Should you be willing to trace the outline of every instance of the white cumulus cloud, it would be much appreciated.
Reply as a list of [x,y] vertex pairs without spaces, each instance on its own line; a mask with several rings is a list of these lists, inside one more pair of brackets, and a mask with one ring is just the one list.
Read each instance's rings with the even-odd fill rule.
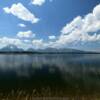
[[52,35],[47,37],[51,40],[57,39],[56,38],[56,36]]
[[34,39],[32,42],[33,47],[36,49],[41,49],[49,47],[47,46],[49,45],[42,40],[44,39]]
[[26,25],[22,23],[19,23],[18,26],[22,27],[26,27]]
[[18,47],[19,48],[23,48],[21,49],[27,50],[28,48],[32,48],[33,47],[31,43],[27,41],[30,41],[30,40],[25,41],[27,40],[24,40],[13,37],[12,38],[6,37],[0,37],[0,48],[2,48],[9,45],[14,45]]
[[1,37],[0,40],[0,48],[1,48],[7,45],[11,45],[10,44],[18,46],[22,44],[21,40],[16,38],[11,38],[5,37]]
[[35,34],[31,31],[30,30],[26,31],[22,32],[22,31],[17,33],[17,36],[20,38],[31,38],[35,37]]
[[33,0],[31,1],[33,5],[37,5],[40,6],[44,4],[46,0]]
[[[31,3],[34,5],[38,6],[42,6],[47,0],[31,0]],[[49,2],[53,2],[53,0],[49,0]]]
[[15,4],[14,4],[10,7],[12,8],[6,7],[2,9],[8,14],[11,14],[19,18],[20,19],[25,20],[23,21],[28,21],[32,23],[37,23],[39,20],[39,18],[35,17],[35,15],[30,12],[23,4],[19,3]]
[[58,40],[56,40],[55,44],[58,46],[66,45],[72,43],[76,43],[83,42],[81,43],[92,42],[96,42],[100,41],[100,32],[99,34],[100,28],[100,4],[96,6],[93,10],[93,12],[88,14],[84,17],[79,16],[75,18],[69,23],[68,23],[63,27],[61,31],[61,35],[60,35]]

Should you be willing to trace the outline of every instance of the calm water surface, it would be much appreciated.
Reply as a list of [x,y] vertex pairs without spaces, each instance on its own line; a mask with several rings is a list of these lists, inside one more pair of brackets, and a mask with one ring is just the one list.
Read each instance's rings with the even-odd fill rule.
[[39,54],[34,55],[22,54],[23,55],[15,54],[1,54],[0,57],[0,91],[3,92],[8,92],[12,90],[22,89],[22,90],[30,92],[34,90],[32,89],[35,89],[40,92],[43,89],[48,88],[52,91],[55,92],[55,91],[59,92],[61,91],[66,94],[67,93],[71,94],[76,93],[85,94],[89,94],[100,93],[100,55],[98,54],[72,54],[74,55],[68,54],[45,54],[37,55]]

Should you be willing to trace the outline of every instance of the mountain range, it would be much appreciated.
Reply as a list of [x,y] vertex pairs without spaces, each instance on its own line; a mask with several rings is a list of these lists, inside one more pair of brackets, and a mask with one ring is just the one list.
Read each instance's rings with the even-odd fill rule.
[[26,50],[25,50],[21,48],[16,47],[18,46],[13,45],[9,45],[7,46],[6,46],[0,49],[0,53],[95,53],[97,52],[92,52],[79,50],[68,48],[64,48],[60,49],[52,48],[40,49],[36,49],[30,48]]

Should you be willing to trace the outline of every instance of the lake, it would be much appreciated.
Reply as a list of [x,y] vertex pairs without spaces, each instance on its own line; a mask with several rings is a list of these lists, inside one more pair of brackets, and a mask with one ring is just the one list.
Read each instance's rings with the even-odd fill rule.
[[81,95],[100,95],[100,54],[32,54],[0,54],[0,93],[3,94],[8,94],[13,91],[23,91],[26,93],[32,94],[34,91],[34,95],[44,96],[42,95],[49,96],[54,96]]

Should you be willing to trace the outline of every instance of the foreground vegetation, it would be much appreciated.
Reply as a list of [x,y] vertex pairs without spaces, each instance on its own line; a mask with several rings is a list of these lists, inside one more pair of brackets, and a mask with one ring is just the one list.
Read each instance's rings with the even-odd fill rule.
[[46,89],[42,91],[44,92],[38,93],[35,89],[30,93],[26,92],[22,90],[17,90],[16,93],[13,89],[11,92],[7,93],[0,93],[0,100],[100,100],[100,94],[96,93],[97,94],[77,94],[79,93],[73,94],[67,94],[66,92],[66,94],[62,92],[58,91],[54,92],[51,92],[49,88]]

